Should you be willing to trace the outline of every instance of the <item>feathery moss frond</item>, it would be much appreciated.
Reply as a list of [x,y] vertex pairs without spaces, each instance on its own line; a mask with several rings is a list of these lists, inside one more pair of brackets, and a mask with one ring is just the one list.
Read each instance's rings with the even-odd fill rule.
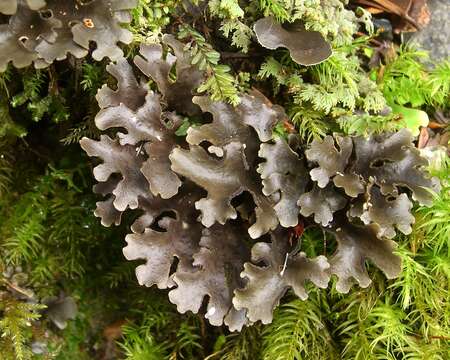
[[276,313],[273,323],[263,330],[263,353],[262,358],[265,360],[278,360],[315,359],[337,359],[338,357],[336,349],[331,336],[327,328],[320,305],[318,301],[319,294],[314,292],[307,301],[297,299],[280,306]]
[[289,117],[296,127],[302,140],[307,143],[308,143],[315,139],[319,139],[324,137],[327,133],[329,129],[329,126],[324,119],[323,115],[320,112],[310,109],[296,105],[294,105],[289,112]]
[[201,341],[202,337],[199,333],[199,324],[194,317],[191,318],[193,321],[186,320],[181,323],[178,330],[176,334],[175,348],[172,352],[172,357],[177,358],[184,358],[193,359],[198,352],[203,353],[203,347]]
[[430,106],[448,108],[450,96],[450,64],[447,60],[435,65],[431,71],[426,68],[430,66],[429,61],[428,53],[422,50],[419,50],[409,44],[400,48],[394,60],[389,63],[384,67],[381,81],[384,95],[389,103],[396,103],[402,105],[408,105],[413,107]]
[[349,135],[357,135],[368,136],[372,134],[378,134],[384,132],[389,132],[396,131],[406,126],[403,120],[397,115],[392,113],[386,116],[365,114],[347,114],[337,117],[336,121],[343,132]]
[[207,79],[202,83],[198,89],[199,92],[207,92],[214,101],[225,101],[236,106],[241,101],[238,95],[237,82],[235,78],[230,74],[231,68],[227,65],[219,64],[220,54],[212,48],[212,47],[201,34],[191,27],[187,26],[182,26],[178,35],[182,39],[190,38],[191,42],[188,46],[188,50],[191,51],[192,60],[192,64],[197,65],[200,70],[206,70],[207,75]]
[[166,344],[156,343],[156,342],[149,329],[145,327],[139,327],[135,325],[126,325],[122,327],[123,336],[122,341],[118,343],[123,352],[126,359],[129,360],[160,360],[168,358],[166,347]]
[[133,33],[135,42],[137,43],[144,42],[157,42],[158,38],[162,33],[163,29],[170,23],[170,16],[179,5],[181,1],[177,0],[166,0],[162,1],[154,0],[140,0],[137,7],[132,10],[133,21],[130,28]]
[[257,325],[249,327],[244,327],[240,333],[233,333],[223,336],[224,345],[221,345],[221,349],[208,356],[205,360],[211,360],[215,359],[226,360],[251,360],[260,358],[261,346],[261,328]]
[[43,305],[23,302],[14,300],[3,300],[0,304],[0,312],[3,316],[0,320],[0,347],[2,355],[7,360],[24,360],[31,359],[32,355],[31,349],[27,345],[27,343],[31,337],[31,323],[40,318],[39,311],[45,308]]

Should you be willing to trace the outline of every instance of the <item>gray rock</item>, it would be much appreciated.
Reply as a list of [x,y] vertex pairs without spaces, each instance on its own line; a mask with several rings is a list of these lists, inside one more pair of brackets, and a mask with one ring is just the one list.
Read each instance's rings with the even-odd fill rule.
[[38,341],[34,341],[31,345],[31,349],[33,354],[40,355],[46,353],[47,349],[47,344],[43,342]]
[[428,4],[431,14],[431,20],[428,26],[422,30],[411,35],[410,35],[412,43],[416,43],[423,49],[430,51],[430,55],[433,60],[441,60],[449,58],[450,52],[450,0],[429,0]]

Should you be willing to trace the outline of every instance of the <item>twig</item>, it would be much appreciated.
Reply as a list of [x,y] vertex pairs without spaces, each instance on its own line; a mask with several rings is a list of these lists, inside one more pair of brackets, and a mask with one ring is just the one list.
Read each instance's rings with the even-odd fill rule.
[[437,339],[450,341],[450,336],[430,336],[431,339]]
[[51,162],[52,159],[48,156],[39,152],[31,147],[25,139],[21,137],[22,138],[20,138],[27,148],[27,150],[31,151],[34,154],[40,158],[42,158],[48,161],[49,162]]
[[7,280],[8,279],[3,279],[3,282],[9,287],[15,291],[31,299],[32,297],[26,290],[16,285],[15,285]]
[[248,54],[237,52],[221,52],[220,54],[222,59],[231,59],[248,58],[261,57],[265,55],[262,53],[256,53]]
[[[378,46],[382,46],[383,44],[383,43],[379,41],[372,37],[370,37],[368,41],[373,43],[374,44]],[[356,31],[356,35],[361,36],[365,36],[367,35],[362,32],[358,31],[357,33]]]
[[48,69],[49,79],[49,88],[48,90],[50,94],[57,95],[59,94],[59,91],[57,79],[57,75],[55,71],[54,65],[50,65]]
[[[428,336],[429,339],[439,340],[443,340],[450,341],[450,336],[439,336],[436,335],[432,336]],[[414,337],[418,339],[425,339],[425,337],[419,334],[413,334]]]

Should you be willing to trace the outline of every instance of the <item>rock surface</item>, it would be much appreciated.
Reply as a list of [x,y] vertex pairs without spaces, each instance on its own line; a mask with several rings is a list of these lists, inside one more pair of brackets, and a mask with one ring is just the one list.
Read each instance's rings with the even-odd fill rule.
[[433,60],[441,60],[448,59],[450,55],[450,0],[429,0],[428,4],[431,14],[431,20],[428,26],[419,32],[412,34],[411,41],[419,44],[423,48],[430,51],[430,55]]

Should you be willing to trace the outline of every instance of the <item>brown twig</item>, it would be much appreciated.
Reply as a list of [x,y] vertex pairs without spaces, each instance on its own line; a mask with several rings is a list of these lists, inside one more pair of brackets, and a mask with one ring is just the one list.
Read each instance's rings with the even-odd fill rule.
[[23,138],[20,138],[23,143],[24,143],[27,148],[27,150],[34,154],[38,157],[46,160],[46,161],[51,163],[52,160],[50,156],[44,154],[39,152],[30,146],[27,141]]
[[[382,46],[383,44],[383,43],[379,41],[374,38],[370,37],[372,38],[369,38],[369,42],[371,42],[375,45],[378,46]],[[363,32],[358,31],[357,33],[356,31],[356,35],[360,36],[364,36],[368,35],[363,33]]]
[[31,299],[32,297],[27,290],[23,289],[20,287],[12,283],[6,279],[3,279],[3,281],[7,286],[8,287],[17,292]]
[[450,341],[450,336],[430,336],[431,339],[437,339]]
[[48,88],[49,94],[57,95],[59,94],[58,79],[55,69],[54,65],[50,65],[48,69],[49,79],[49,90]]
[[[450,336],[441,336],[436,335],[432,336],[428,336],[427,338],[435,340],[443,340],[450,341]],[[414,337],[418,339],[422,339],[421,340],[425,339],[425,337],[419,334],[413,334],[413,338]]]
[[221,58],[224,59],[231,59],[248,58],[261,57],[265,55],[262,53],[256,53],[248,54],[237,52],[221,52]]

